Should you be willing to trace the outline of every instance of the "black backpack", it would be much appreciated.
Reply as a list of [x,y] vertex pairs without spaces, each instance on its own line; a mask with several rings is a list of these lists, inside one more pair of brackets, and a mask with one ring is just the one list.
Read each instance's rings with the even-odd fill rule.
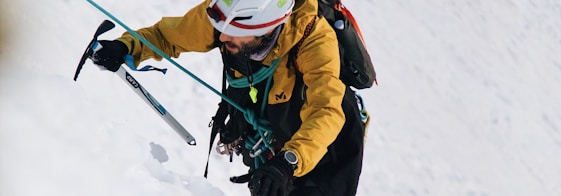
[[[339,49],[341,64],[340,78],[346,85],[351,86],[357,89],[361,89],[370,88],[375,82],[377,85],[376,74],[371,59],[365,47],[361,32],[352,14],[342,4],[340,0],[318,0],[318,14],[326,18],[333,28],[336,33],[339,44]],[[309,25],[304,35],[297,45],[292,49],[292,62],[296,65],[297,54],[301,44],[308,35],[315,21],[312,21]]]

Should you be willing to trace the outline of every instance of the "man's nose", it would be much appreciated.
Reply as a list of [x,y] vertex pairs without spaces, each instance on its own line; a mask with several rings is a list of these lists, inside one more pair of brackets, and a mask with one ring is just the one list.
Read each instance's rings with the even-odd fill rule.
[[232,41],[233,36],[228,35],[223,33],[221,33],[220,37],[219,35],[219,40],[222,42]]

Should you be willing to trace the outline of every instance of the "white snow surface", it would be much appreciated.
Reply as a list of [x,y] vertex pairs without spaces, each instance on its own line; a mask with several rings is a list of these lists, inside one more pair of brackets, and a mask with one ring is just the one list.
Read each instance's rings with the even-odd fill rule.
[[[456,1],[434,0],[417,1],[409,0],[343,0],[359,22],[378,74],[379,86],[361,91],[372,118],[366,141],[364,165],[357,195],[412,196],[548,196],[561,195],[561,62],[561,2],[554,0],[460,0]],[[76,83],[72,79],[77,63],[98,25],[108,18],[85,1],[69,0],[36,1],[26,0],[0,0],[0,196],[46,195],[50,196],[99,195],[141,196],[194,195],[249,195],[246,185],[231,184],[227,177],[243,174],[246,170],[237,156],[231,164],[226,157],[213,153],[210,158],[210,172],[208,180],[202,177],[209,143],[209,122],[220,98],[166,61],[147,61],[143,63],[170,68],[166,76],[154,72],[132,73],[147,90],[195,136],[198,145],[189,146],[115,74],[100,70],[88,60]],[[163,16],[181,16],[200,0],[120,1],[99,0],[97,2],[134,29],[152,25]],[[184,53],[177,61],[217,89],[221,82],[221,61],[217,50],[209,53]],[[123,28],[117,27],[99,38],[114,39],[124,32]]]

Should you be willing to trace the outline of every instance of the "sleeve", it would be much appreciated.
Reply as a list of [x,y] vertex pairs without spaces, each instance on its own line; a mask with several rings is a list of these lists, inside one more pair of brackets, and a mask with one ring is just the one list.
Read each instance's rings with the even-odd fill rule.
[[345,116],[341,105],[346,87],[339,78],[340,68],[340,63],[338,45],[337,39],[335,33],[326,21],[322,19],[318,21],[310,36],[306,38],[301,48],[297,61],[299,71],[302,73],[304,82],[307,87],[306,94],[306,100],[301,110],[300,115],[302,121],[302,125],[284,146],[282,150],[289,150],[293,151],[298,155],[299,159],[298,167],[295,171],[294,175],[299,177],[305,175],[315,168],[315,167],[327,152],[327,147],[335,141],[345,122]]
[[[205,1],[194,7],[190,10],[182,17],[164,17],[153,26],[140,29],[136,32],[167,55],[176,58],[183,52],[205,52],[209,51],[215,47],[215,40],[214,29],[209,20],[206,14],[206,8],[208,7],[210,0]],[[163,58],[127,31],[117,40],[124,42],[129,49],[129,53],[134,57],[136,67],[142,61],[151,58],[158,60]]]

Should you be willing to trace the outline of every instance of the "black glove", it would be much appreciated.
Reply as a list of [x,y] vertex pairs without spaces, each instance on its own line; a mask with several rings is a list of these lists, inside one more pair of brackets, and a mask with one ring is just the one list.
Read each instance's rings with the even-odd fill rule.
[[293,166],[286,161],[283,157],[284,153],[280,153],[274,157],[259,168],[254,171],[249,182],[248,186],[253,196],[284,196],[288,195],[288,189],[291,184],[294,171]]
[[92,54],[91,60],[96,64],[104,67],[108,70],[115,72],[120,68],[120,65],[124,63],[124,56],[128,53],[128,49],[126,45],[120,41],[114,40],[111,41],[107,40],[100,40],[99,43],[103,47],[97,51]]

